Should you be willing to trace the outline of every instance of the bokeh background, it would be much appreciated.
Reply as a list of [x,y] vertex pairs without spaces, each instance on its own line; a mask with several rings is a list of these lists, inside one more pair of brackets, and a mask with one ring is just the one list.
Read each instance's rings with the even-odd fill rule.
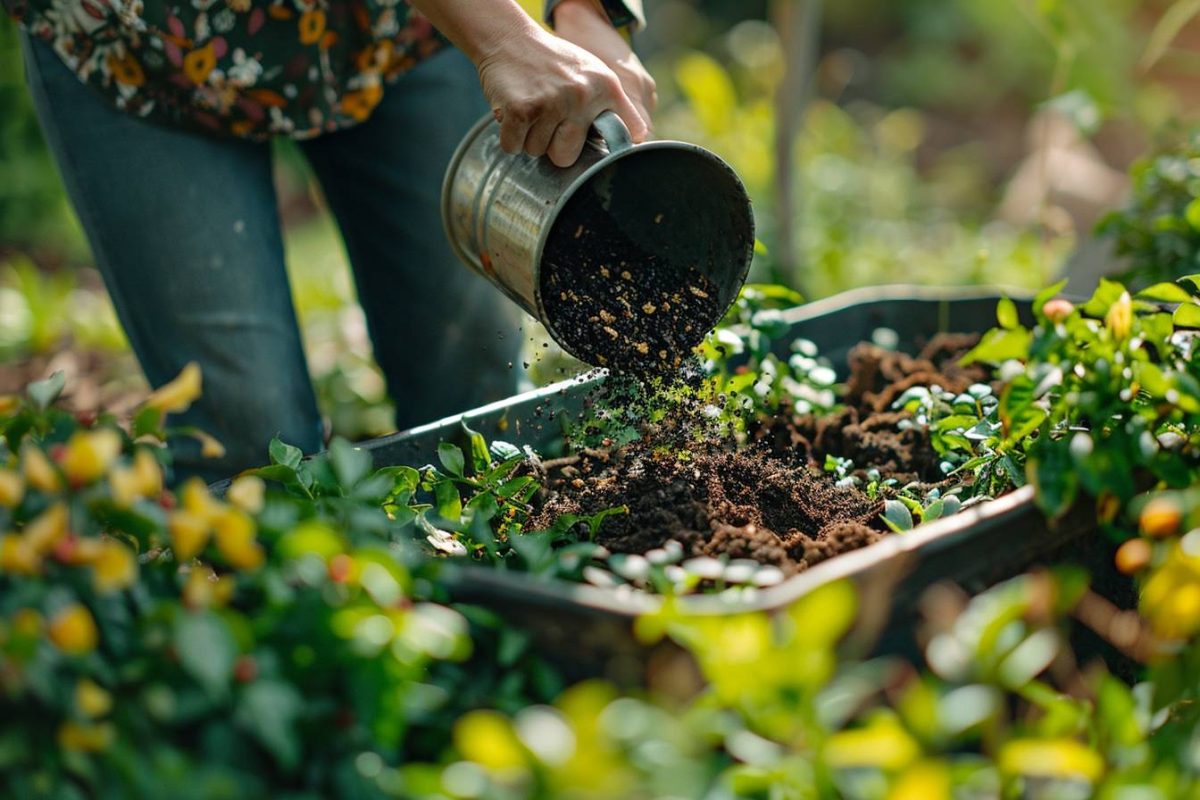
[[[693,141],[711,148],[738,168],[753,196],[762,242],[752,279],[790,284],[812,299],[856,287],[885,283],[937,285],[990,284],[1034,288],[1069,270],[1083,281],[1111,265],[1106,245],[1091,235],[1097,219],[1125,201],[1129,165],[1160,141],[1182,135],[1200,107],[1200,29],[1197,0],[647,0],[649,24],[636,43],[660,87],[657,135]],[[24,85],[16,27],[0,18],[0,394],[62,368],[76,408],[128,409],[144,395],[144,380],[132,359],[41,137]],[[335,432],[357,439],[391,430],[391,411],[356,302],[342,246],[314,181],[289,143],[278,142],[277,176],[292,285],[321,406]],[[529,372],[532,383],[559,376],[551,358]]]

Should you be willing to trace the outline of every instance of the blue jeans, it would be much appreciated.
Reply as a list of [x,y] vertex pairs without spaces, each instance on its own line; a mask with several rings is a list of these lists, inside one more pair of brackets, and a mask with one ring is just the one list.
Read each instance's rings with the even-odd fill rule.
[[[215,479],[265,462],[268,442],[276,435],[310,453],[322,447],[321,425],[289,290],[269,145],[207,136],[146,123],[114,109],[72,75],[46,44],[24,38],[27,80],[47,139],[128,338],[151,385],[162,385],[193,360],[204,369],[204,397],[177,421],[209,431],[228,448],[224,459],[204,460],[188,442],[175,445],[177,472]],[[388,89],[369,122],[300,144],[315,173],[342,233],[378,361],[385,374],[401,429],[500,399],[514,390],[515,313],[493,288],[456,261],[443,237],[439,200],[443,172],[460,138],[486,110],[473,66],[459,51],[446,51],[425,62]]]

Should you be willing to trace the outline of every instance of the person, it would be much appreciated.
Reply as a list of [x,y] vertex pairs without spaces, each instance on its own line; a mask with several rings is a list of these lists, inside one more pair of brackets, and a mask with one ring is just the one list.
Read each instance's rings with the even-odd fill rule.
[[20,23],[27,81],[43,130],[125,331],[150,384],[161,386],[193,361],[204,371],[204,397],[175,422],[206,430],[226,446],[224,456],[206,460],[190,440],[172,443],[177,474],[217,479],[265,462],[269,440],[276,436],[311,453],[323,447],[322,429],[289,290],[272,171],[270,139],[290,136],[311,166],[342,233],[376,355],[396,407],[396,425],[402,429],[510,395],[519,336],[497,334],[516,324],[498,292],[456,262],[441,230],[439,198],[443,172],[460,138],[490,108],[501,126],[501,146],[568,166],[577,159],[596,115],[615,110],[639,142],[648,136],[656,98],[654,82],[629,46],[627,31],[644,23],[639,0],[549,0],[546,10],[550,33],[511,0],[221,0],[0,0]]

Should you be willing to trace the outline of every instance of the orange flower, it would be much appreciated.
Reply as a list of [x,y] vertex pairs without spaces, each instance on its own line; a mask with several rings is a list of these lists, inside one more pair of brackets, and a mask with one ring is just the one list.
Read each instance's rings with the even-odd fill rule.
[[96,648],[98,641],[98,632],[94,619],[86,607],[77,602],[64,608],[50,622],[48,632],[50,640],[61,650],[70,654],[84,654]]
[[214,45],[210,42],[203,47],[193,50],[185,55],[183,61],[183,70],[186,77],[196,85],[202,85],[216,66],[216,57]]
[[359,90],[347,92],[341,99],[340,108],[343,113],[355,120],[360,122],[365,121],[382,98],[382,86],[378,84]]
[[114,54],[109,55],[107,61],[108,68],[114,80],[119,84],[127,86],[138,87],[142,86],[145,81],[144,71],[140,63],[132,53],[126,52],[120,59]]
[[325,12],[321,9],[316,9],[302,13],[298,23],[299,29],[299,40],[302,44],[309,45],[317,43],[326,29],[326,19]]

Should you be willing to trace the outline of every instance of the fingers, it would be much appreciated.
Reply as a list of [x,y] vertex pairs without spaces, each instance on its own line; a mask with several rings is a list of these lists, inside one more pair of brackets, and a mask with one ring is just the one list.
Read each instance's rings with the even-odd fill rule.
[[544,115],[528,130],[523,149],[526,154],[535,157],[540,157],[546,155],[555,136],[557,130],[561,125],[560,115]]
[[515,154],[521,151],[528,137],[529,130],[537,120],[539,115],[536,105],[532,103],[521,101],[509,103],[495,112],[500,122],[501,130],[499,140],[500,146],[506,153]]
[[565,120],[559,124],[549,145],[546,154],[555,165],[561,168],[569,167],[577,161],[585,145],[592,120],[583,123],[579,118]]
[[640,143],[646,140],[650,133],[649,114],[639,110],[623,89],[619,89],[612,98],[612,109],[625,123],[632,139],[636,143]]

